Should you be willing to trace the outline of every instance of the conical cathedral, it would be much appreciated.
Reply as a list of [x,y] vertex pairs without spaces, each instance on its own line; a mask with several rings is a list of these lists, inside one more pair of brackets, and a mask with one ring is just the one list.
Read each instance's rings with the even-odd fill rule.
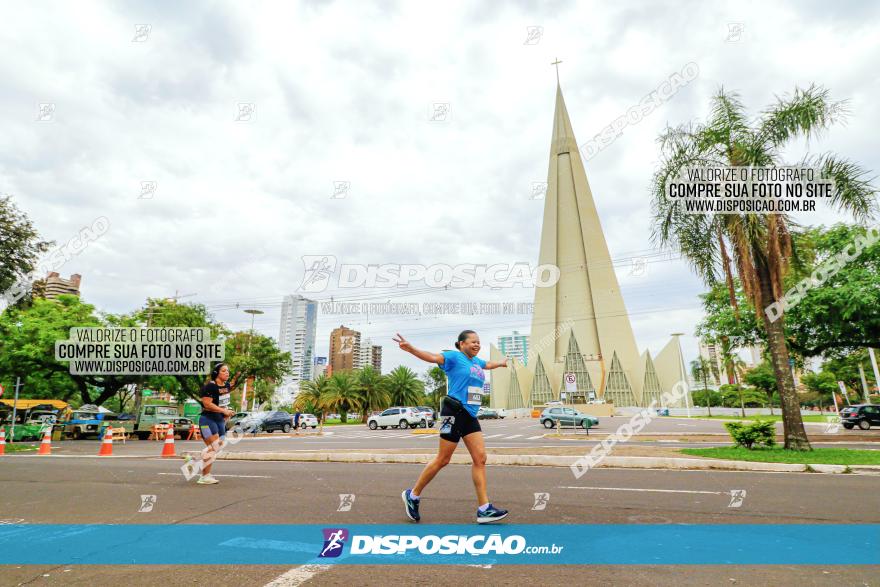
[[[530,337],[528,367],[513,361],[510,368],[492,371],[491,398],[493,407],[510,409],[540,407],[548,401],[562,399],[565,403],[584,404],[593,399],[602,399],[616,406],[647,406],[664,391],[668,391],[682,376],[682,364],[677,342],[671,340],[654,361],[648,352],[639,353],[560,86],[557,84],[555,109],[549,157],[549,166],[538,264],[556,265],[560,270],[560,278],[554,286],[536,288]],[[502,353],[491,344],[491,360],[501,359]],[[575,383],[564,384],[566,377]]]

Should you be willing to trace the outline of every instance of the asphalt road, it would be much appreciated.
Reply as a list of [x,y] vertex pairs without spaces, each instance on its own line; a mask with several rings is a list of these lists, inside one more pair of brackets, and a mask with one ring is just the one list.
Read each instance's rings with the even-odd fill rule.
[[[384,449],[395,448],[436,450],[437,434],[418,434],[411,430],[388,429],[371,431],[363,424],[354,425],[325,427],[323,436],[310,429],[297,435],[278,432],[256,437],[244,437],[241,442],[228,447],[228,451],[310,451],[326,449]],[[486,447],[533,447],[538,453],[542,447],[568,447],[575,443],[589,447],[627,421],[628,417],[601,418],[599,427],[590,431],[594,441],[582,431],[576,433],[574,428],[562,429],[568,436],[562,439],[544,436],[550,432],[533,419],[481,420]],[[724,446],[732,444],[721,421],[672,418],[656,418],[626,444],[629,445],[688,447]],[[834,438],[834,444],[819,443],[815,445],[859,448],[880,448],[880,428],[867,431],[839,429],[835,434],[826,434],[825,424],[806,423],[808,434],[823,434],[823,438]],[[114,441],[114,454],[159,455],[162,449],[162,442],[130,440],[124,444]],[[97,440],[85,441],[63,441],[54,445],[54,454],[97,454],[99,448]],[[687,437],[701,434],[722,434],[716,442],[688,442]],[[177,450],[200,450],[203,445],[200,441],[177,441]],[[639,437],[648,437],[655,434],[654,440],[639,441]]]
[[[309,524],[406,523],[398,493],[418,476],[420,465],[221,461],[214,467],[221,484],[202,487],[186,481],[179,472],[180,460],[146,459],[48,459],[8,456],[0,459],[0,523]],[[806,523],[880,523],[880,494],[875,476],[597,469],[576,480],[568,469],[535,467],[489,467],[490,494],[494,502],[511,510],[511,523],[541,524]],[[266,585],[284,576],[277,585],[345,585],[402,584],[460,585],[472,581],[493,585],[558,584],[741,585],[877,585],[879,569],[851,565],[830,567],[500,566],[485,568],[473,566],[410,566],[293,568],[281,566],[7,566],[2,568],[0,584],[91,585],[219,584]],[[441,473],[423,495],[422,515],[425,523],[456,524],[473,522],[475,503],[468,466],[451,465]],[[156,495],[156,504],[151,512],[139,512],[142,495]],[[537,492],[551,494],[545,510],[532,510]],[[342,493],[356,495],[351,511],[338,511]],[[747,491],[740,507],[730,507],[733,489]],[[829,549],[829,561],[845,562],[846,553]]]

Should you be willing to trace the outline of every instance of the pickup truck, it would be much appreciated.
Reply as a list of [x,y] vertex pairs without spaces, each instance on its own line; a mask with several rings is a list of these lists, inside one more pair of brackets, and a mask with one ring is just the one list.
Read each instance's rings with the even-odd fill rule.
[[154,425],[159,425],[174,424],[176,420],[180,419],[178,408],[174,406],[162,405],[144,405],[135,419],[121,420],[113,422],[113,427],[121,427],[125,429],[128,434],[136,435],[139,439],[144,440],[148,438]]

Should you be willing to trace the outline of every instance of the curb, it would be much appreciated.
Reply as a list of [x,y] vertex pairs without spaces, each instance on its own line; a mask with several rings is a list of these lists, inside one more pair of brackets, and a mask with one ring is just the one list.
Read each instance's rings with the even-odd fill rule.
[[[654,457],[620,457],[608,456],[596,468],[620,468],[686,470],[715,470],[777,472],[811,472],[825,474],[843,474],[848,471],[853,474],[871,474],[880,475],[880,465],[854,465],[800,464],[701,459]],[[280,453],[264,452],[229,452],[220,454],[217,458],[223,460],[317,462],[380,463],[425,464],[434,458],[433,454],[340,453],[314,452]],[[576,456],[487,454],[487,464],[506,466],[539,466],[572,467],[584,457]],[[470,455],[453,454],[451,464],[471,464]]]

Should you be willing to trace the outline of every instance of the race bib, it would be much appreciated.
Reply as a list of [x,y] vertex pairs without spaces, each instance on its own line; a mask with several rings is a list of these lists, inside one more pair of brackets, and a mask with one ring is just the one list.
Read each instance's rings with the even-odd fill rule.
[[467,404],[472,405],[481,405],[483,392],[483,388],[475,386],[469,386],[467,392]]
[[221,394],[219,397],[219,407],[223,408],[227,408],[229,406],[230,402],[230,394]]

